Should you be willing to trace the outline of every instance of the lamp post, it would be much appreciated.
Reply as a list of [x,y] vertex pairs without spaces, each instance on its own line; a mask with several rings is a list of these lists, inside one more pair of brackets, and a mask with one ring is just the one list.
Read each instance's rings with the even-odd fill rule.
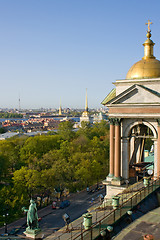
[[4,219],[4,224],[5,230],[5,234],[7,234],[7,218],[9,214],[7,213],[3,215]]

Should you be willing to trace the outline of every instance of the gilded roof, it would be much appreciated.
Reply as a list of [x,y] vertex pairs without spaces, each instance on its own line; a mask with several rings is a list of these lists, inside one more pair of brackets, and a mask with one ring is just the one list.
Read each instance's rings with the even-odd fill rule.
[[160,61],[156,59],[150,59],[146,60],[142,59],[134,64],[129,70],[126,76],[126,79],[134,79],[151,78],[156,78],[160,77]]
[[160,76],[160,61],[155,58],[153,54],[153,48],[155,44],[150,38],[151,36],[151,31],[149,27],[148,26],[147,36],[146,34],[147,38],[143,45],[144,47],[144,57],[139,61],[134,64],[129,70],[126,76],[126,79],[137,79],[154,78],[159,78]]

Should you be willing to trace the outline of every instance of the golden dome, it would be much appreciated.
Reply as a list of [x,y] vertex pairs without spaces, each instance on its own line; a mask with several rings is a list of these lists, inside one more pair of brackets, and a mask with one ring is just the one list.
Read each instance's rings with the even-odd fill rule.
[[160,61],[156,59],[150,59],[146,60],[142,59],[134,64],[129,70],[127,74],[126,79],[134,79],[151,78],[156,78],[160,77]]
[[156,78],[160,77],[160,61],[154,58],[153,51],[154,42],[150,39],[151,35],[151,31],[149,27],[148,28],[147,35],[147,39],[143,45],[144,47],[144,57],[139,61],[134,64],[129,70],[126,76],[126,79],[137,79],[152,78]]
[[88,111],[85,110],[82,114],[83,117],[87,117],[88,115]]

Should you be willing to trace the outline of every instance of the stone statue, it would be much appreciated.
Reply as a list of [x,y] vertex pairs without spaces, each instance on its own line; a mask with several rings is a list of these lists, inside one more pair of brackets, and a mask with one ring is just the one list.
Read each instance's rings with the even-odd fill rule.
[[27,237],[36,238],[36,237],[39,233],[41,230],[38,225],[38,217],[36,205],[35,201],[31,199],[30,202],[30,204],[29,209],[27,209],[23,208],[22,210],[26,212],[27,212],[27,223],[28,227],[27,227],[25,232],[24,233]]
[[38,229],[38,217],[36,205],[35,201],[31,199],[30,201],[30,205],[28,210],[24,208],[22,210],[26,212],[27,212],[27,222],[28,228],[26,229]]
[[38,227],[38,216],[37,212],[36,203],[35,204],[34,200],[31,199],[30,201],[30,205],[27,213],[27,224],[29,229],[37,229]]

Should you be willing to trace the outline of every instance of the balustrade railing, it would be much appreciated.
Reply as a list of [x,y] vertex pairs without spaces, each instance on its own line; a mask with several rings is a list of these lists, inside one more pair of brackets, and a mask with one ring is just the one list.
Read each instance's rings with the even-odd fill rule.
[[[71,240],[91,240],[95,238],[100,235],[101,231],[107,228],[107,226],[113,225],[119,219],[130,210],[144,199],[150,194],[160,187],[160,179],[155,179],[157,180],[151,180],[148,186],[144,187],[142,182],[137,183],[136,187],[128,188],[121,194],[117,194],[120,198],[120,204],[118,208],[113,210],[112,209],[109,213],[107,210],[103,210],[103,216],[101,213],[101,216],[96,215],[96,222],[92,224],[92,226],[88,229],[90,230],[84,230],[82,226],[83,226],[83,218],[78,226],[74,226],[73,233],[71,228],[70,235],[66,239]],[[55,238],[52,239],[54,240],[61,240],[65,239],[64,236],[64,234],[61,235]],[[79,230],[77,233],[76,229]]]

